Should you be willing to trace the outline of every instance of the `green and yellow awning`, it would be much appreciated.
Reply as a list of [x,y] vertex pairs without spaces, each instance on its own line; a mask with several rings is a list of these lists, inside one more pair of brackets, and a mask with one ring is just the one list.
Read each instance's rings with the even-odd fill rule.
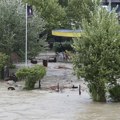
[[81,35],[81,30],[52,30],[52,35],[55,36],[68,37],[80,37]]

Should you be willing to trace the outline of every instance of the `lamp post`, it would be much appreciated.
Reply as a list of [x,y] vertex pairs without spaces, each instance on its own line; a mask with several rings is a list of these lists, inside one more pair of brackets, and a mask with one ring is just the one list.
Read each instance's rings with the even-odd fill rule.
[[28,45],[27,47],[28,41],[28,26],[27,25],[28,21],[28,17],[32,17],[33,13],[32,6],[27,4],[26,2],[26,27],[25,40],[25,66],[29,65],[28,64],[27,59]]
[[26,5],[26,28],[25,41],[25,65],[26,67],[28,63],[27,62],[27,38],[28,40],[27,35],[27,2]]

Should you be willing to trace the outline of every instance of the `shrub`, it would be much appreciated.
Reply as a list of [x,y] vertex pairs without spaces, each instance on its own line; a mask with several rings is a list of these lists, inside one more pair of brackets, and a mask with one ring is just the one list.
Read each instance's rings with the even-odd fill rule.
[[0,52],[0,71],[7,63],[9,58],[8,55],[4,54]]
[[101,102],[105,102],[106,100],[105,95],[106,93],[105,86],[104,82],[98,81],[95,82],[94,80],[94,83],[89,83],[88,86],[90,94],[93,100],[94,101],[99,102],[100,101]]
[[9,56],[5,54],[0,52],[0,79],[4,79],[4,66],[8,64],[8,62]]
[[11,69],[15,69],[16,67],[16,65],[12,64],[10,64],[9,67]]
[[55,43],[54,48],[52,48],[56,51],[54,52],[63,52],[67,50],[68,51],[73,51],[73,48],[71,46],[71,42],[65,42],[61,44],[59,43]]
[[42,79],[45,75],[46,73],[46,69],[42,66],[38,65],[40,66],[28,67],[23,68],[19,70],[18,70],[16,74],[19,79],[24,79],[25,81],[25,89],[30,90],[34,89],[34,86],[37,81]]
[[113,86],[109,89],[110,97],[113,101],[118,102],[120,102],[120,85],[118,84],[114,86]]

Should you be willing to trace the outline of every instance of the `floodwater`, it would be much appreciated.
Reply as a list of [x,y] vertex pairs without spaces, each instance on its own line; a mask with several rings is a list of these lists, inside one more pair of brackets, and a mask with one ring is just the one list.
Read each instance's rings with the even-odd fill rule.
[[120,111],[119,113],[120,109],[120,104],[118,103],[94,103],[89,101],[88,103],[84,104],[82,104],[85,109],[81,112],[78,113],[77,118],[76,120],[120,120],[120,114],[119,116]]
[[120,120],[120,116],[119,114],[120,108],[120,104],[110,103],[104,104],[106,103],[96,103],[92,102],[89,96],[86,92],[83,92],[81,96],[78,95],[78,91],[76,90],[66,90],[62,93],[53,92],[47,91],[36,90],[30,91],[3,91],[3,89],[0,93],[1,98],[0,99],[0,120],[91,120]]
[[51,93],[43,91],[37,90],[33,91],[26,92],[26,91],[21,92],[13,91],[0,92],[1,97],[0,102],[0,120],[39,120],[74,120],[74,119],[76,116],[76,112],[78,112],[77,107],[78,109],[79,99],[80,96],[79,96],[73,92],[73,96],[72,94],[67,94],[67,91],[65,94],[61,93]]
[[[118,103],[98,103],[92,102],[92,101],[87,91],[88,90],[83,89],[81,95],[78,94],[78,89],[64,89],[60,92],[56,92],[52,90],[38,90],[40,89],[29,91],[22,91],[18,90],[12,91],[8,91],[6,86],[5,83],[1,83],[0,88],[0,120],[120,120],[120,114],[119,116],[120,110],[120,104]],[[66,70],[62,69],[55,70],[58,73],[52,72],[51,72],[53,69],[51,67],[47,69],[51,70],[49,71],[48,71],[46,76],[43,80],[42,85],[45,85],[52,82],[56,84],[59,80],[60,83],[61,78],[63,79],[62,84],[64,82],[70,86],[74,83],[76,85],[81,84],[81,82],[77,82],[77,84],[73,79],[75,79],[76,78],[70,76],[70,69]],[[51,80],[56,78],[57,79],[56,83],[55,82],[55,80]],[[48,82],[48,81],[48,76],[50,80],[50,82]],[[72,83],[68,83],[72,81],[70,80],[73,80]],[[44,82],[46,78],[47,82]],[[58,80],[57,78],[61,77]],[[59,73],[61,74],[56,74]],[[69,79],[70,81],[67,80]]]

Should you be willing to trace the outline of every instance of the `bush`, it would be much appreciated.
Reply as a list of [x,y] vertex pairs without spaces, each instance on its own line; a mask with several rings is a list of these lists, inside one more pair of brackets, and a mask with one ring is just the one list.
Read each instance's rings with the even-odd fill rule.
[[[94,81],[94,83],[90,83],[88,84],[89,91],[92,98],[93,99],[93,101],[99,102],[100,99],[100,102],[105,102],[106,101],[105,94],[106,94],[106,90],[105,90],[105,84],[100,81],[96,81],[96,82]],[[96,82],[97,82],[97,83]]]
[[16,74],[19,79],[24,79],[25,81],[25,89],[30,90],[34,89],[34,86],[37,81],[42,79],[45,75],[46,73],[46,69],[42,66],[35,66],[30,68],[29,66],[28,68],[26,67],[19,70],[18,70]]
[[8,62],[9,56],[5,54],[0,52],[0,79],[4,79],[4,66],[8,64]]
[[8,55],[5,54],[0,52],[0,71],[7,63],[9,58]]
[[59,43],[55,43],[54,47],[52,48],[56,51],[54,52],[63,52],[67,50],[68,51],[73,51],[73,48],[71,46],[71,42],[65,42],[61,44]]
[[9,67],[11,69],[15,69],[16,67],[16,65],[12,64],[10,64]]
[[113,86],[109,89],[110,97],[113,101],[118,102],[120,102],[120,85],[118,84],[114,86]]

